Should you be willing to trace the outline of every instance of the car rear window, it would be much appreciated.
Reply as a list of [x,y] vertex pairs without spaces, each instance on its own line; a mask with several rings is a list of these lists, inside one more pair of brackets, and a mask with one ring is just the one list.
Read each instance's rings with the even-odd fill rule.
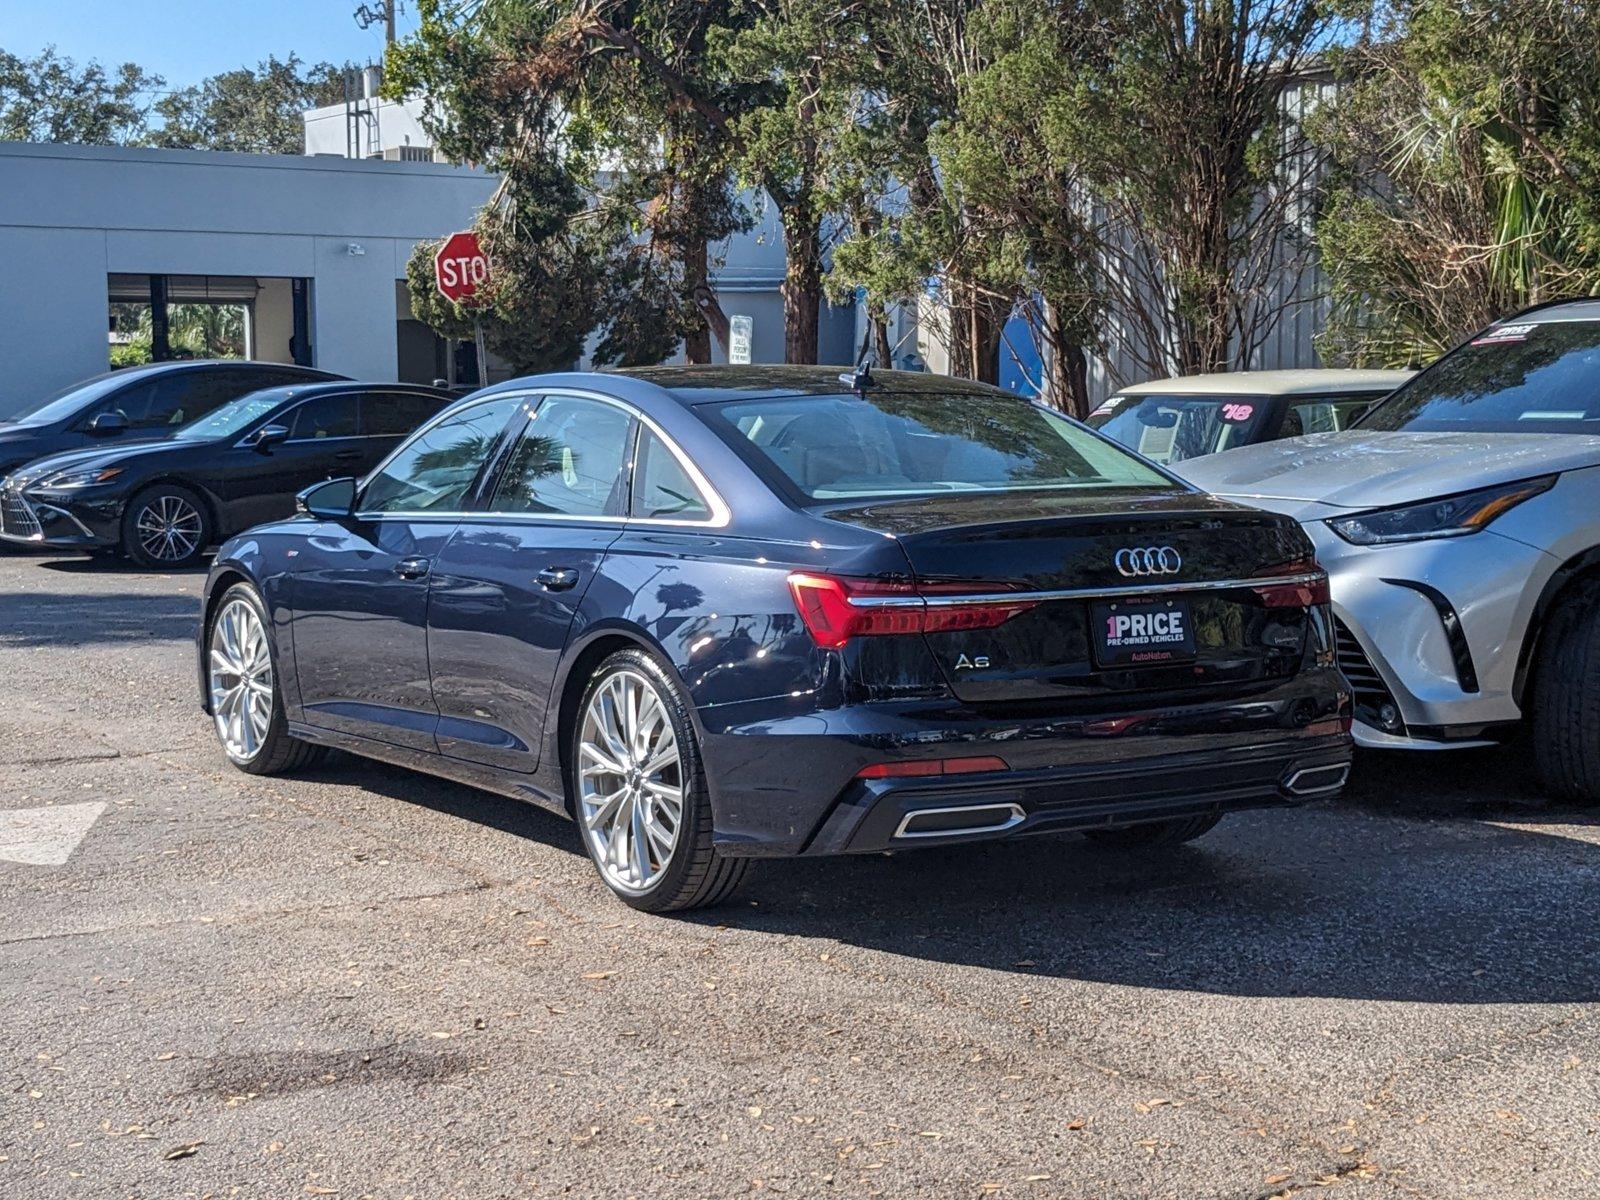
[[1535,432],[1600,433],[1600,321],[1516,322],[1497,326],[1445,357],[1369,412],[1357,423],[1362,430],[1395,431]]
[[1173,488],[1174,482],[1117,446],[1065,418],[1027,401],[991,395],[871,393],[748,399],[708,405],[726,435],[743,439],[805,496],[815,500],[884,497],[935,492],[982,492],[1074,488]]

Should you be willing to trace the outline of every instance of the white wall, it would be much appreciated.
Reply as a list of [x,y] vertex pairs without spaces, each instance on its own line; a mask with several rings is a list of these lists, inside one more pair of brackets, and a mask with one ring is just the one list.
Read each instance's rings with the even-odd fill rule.
[[[431,147],[431,139],[421,125],[421,105],[383,100],[366,100],[361,104],[373,110],[373,118],[357,118],[360,143],[356,157],[364,157],[376,151],[403,146]],[[302,114],[305,128],[305,152],[309,155],[344,155],[354,147],[345,105],[339,104],[308,110]]]
[[0,143],[0,329],[0,360],[7,368],[0,389],[0,417],[19,410],[59,387],[107,369],[107,275],[111,273],[221,275],[312,279],[312,340],[316,366],[360,378],[394,380],[397,371],[395,286],[415,243],[469,226],[495,185],[491,176],[442,165],[195,152]]

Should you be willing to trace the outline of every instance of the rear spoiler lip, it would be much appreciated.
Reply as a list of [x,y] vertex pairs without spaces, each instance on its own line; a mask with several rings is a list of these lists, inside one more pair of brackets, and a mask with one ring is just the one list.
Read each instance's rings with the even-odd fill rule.
[[1318,582],[1326,577],[1322,571],[1223,580],[1133,584],[1104,587],[950,595],[933,594],[877,597],[850,597],[849,604],[873,608],[966,606],[988,604],[1040,603],[1045,601],[1114,599],[1121,597],[1249,589]]

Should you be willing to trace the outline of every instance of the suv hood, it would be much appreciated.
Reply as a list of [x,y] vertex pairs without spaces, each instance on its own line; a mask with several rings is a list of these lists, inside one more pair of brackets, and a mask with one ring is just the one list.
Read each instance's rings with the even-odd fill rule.
[[1310,502],[1346,509],[1384,508],[1551,473],[1600,465],[1600,437],[1574,434],[1418,432],[1364,432],[1358,429],[1249,446],[1176,464],[1179,471],[1197,486],[1218,495],[1246,500]]

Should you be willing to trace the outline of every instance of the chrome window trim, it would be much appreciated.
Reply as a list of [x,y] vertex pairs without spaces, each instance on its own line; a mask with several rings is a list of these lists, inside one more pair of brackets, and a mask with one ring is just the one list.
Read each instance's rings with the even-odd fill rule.
[[1174,592],[1188,593],[1313,583],[1323,578],[1320,573],[1308,572],[1277,576],[1266,576],[1227,580],[1100,587],[945,596],[939,595],[896,597],[850,597],[848,603],[862,608],[925,607],[1014,604],[1018,602],[1038,602],[1069,599],[1095,599],[1137,596],[1163,595]]
[[[412,391],[402,387],[380,389],[374,388],[325,393],[320,396],[308,397],[293,405],[282,413],[279,419],[268,424],[281,424],[284,418],[292,418],[299,408],[317,399],[333,396],[355,395],[358,405],[370,394],[390,394],[414,396],[426,399],[438,399],[428,392]],[[358,434],[329,438],[291,438],[280,444],[287,445],[297,445],[343,441],[385,440],[395,438],[408,439],[410,434]],[[254,449],[253,443],[248,440],[264,426],[259,426],[234,444],[234,449]],[[420,427],[411,431],[412,435],[420,431]],[[280,386],[291,387],[296,385],[289,384]],[[358,423],[360,418],[360,410],[358,406]],[[442,414],[436,413],[435,419]]]
[[[544,400],[557,396],[602,402],[620,410],[647,428],[667,446],[697,489],[711,514],[710,518],[690,519],[633,517],[626,515],[595,515],[492,510],[439,512],[356,512],[353,518],[364,520],[391,519],[414,519],[426,516],[536,522],[556,521],[687,528],[724,528],[731,522],[731,509],[702,472],[677,443],[655,420],[631,404],[605,394],[571,387],[562,387],[554,390],[532,389],[523,392],[500,393],[484,398],[479,404],[513,397],[523,399],[537,397],[540,403],[526,413],[530,420],[536,415]],[[367,476],[374,477],[410,442],[409,438]],[[419,436],[437,422],[433,422],[415,432]],[[456,415],[475,404],[451,412]]]

